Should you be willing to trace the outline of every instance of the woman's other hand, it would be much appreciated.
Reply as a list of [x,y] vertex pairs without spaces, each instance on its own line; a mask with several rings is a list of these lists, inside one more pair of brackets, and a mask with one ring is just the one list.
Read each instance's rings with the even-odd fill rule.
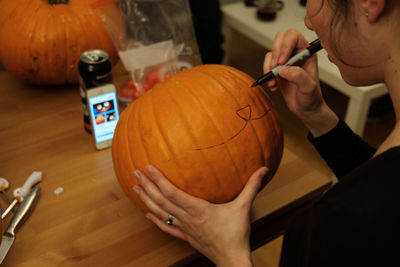
[[[290,111],[299,117],[315,137],[322,135],[332,129],[338,123],[338,117],[327,105],[323,99],[319,82],[317,60],[317,56],[314,55],[307,59],[299,66],[284,66],[279,71],[279,75],[276,79],[270,80],[267,84],[271,91],[275,91],[279,88],[285,100]],[[291,29],[287,31],[277,33],[274,40],[272,50],[266,54],[263,69],[265,74],[277,66],[285,64],[292,55],[300,52],[309,46],[309,42],[295,30]]]
[[[188,242],[196,249],[211,260],[218,266],[251,266],[251,258],[249,241],[250,233],[250,212],[252,204],[261,186],[262,182],[268,171],[266,167],[259,168],[250,178],[242,191],[237,198],[228,203],[222,204],[213,204],[207,201],[192,196],[177,188],[158,170],[152,166],[148,166],[147,169],[151,175],[151,180],[144,173],[137,170],[134,173],[140,183],[133,188],[151,212],[147,213],[146,217],[156,224],[161,230]],[[170,215],[174,216],[172,225],[166,224]]]

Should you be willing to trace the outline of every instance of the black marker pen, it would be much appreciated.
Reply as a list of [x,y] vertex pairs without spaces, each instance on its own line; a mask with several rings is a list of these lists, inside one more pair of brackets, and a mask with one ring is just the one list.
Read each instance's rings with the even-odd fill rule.
[[322,47],[319,39],[317,39],[310,43],[308,47],[299,53],[290,58],[284,65],[280,65],[276,67],[256,80],[252,87],[263,84],[264,83],[277,76],[278,76],[279,69],[283,66],[292,66],[297,64],[303,60],[309,57],[317,52],[322,49]]

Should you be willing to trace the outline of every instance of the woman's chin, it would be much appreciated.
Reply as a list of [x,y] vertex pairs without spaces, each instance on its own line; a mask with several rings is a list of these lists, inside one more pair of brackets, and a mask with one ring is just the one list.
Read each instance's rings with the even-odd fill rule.
[[376,84],[380,82],[376,82],[370,81],[364,78],[352,77],[346,75],[341,72],[341,76],[342,78],[348,85],[356,87],[370,86]]

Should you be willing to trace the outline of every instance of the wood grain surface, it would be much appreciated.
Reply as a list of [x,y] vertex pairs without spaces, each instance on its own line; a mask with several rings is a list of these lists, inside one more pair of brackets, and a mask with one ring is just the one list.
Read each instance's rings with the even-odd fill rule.
[[[43,171],[43,181],[38,185],[42,190],[41,196],[32,214],[18,232],[14,243],[1,266],[168,266],[196,254],[195,250],[185,243],[162,232],[144,217],[143,213],[131,204],[123,192],[114,174],[110,149],[96,151],[91,135],[84,131],[79,91],[78,86],[68,86],[59,88],[29,86],[18,80],[6,72],[0,72],[0,141],[0,176],[6,178],[11,184],[7,192],[10,197],[14,189],[21,186],[27,177],[34,171]],[[253,220],[258,221],[275,212],[291,206],[328,187],[331,180],[318,173],[285,147],[284,155],[280,168],[273,179],[259,195],[254,205]],[[56,197],[53,190],[61,186],[65,191]],[[13,215],[11,213],[3,222],[3,231]],[[4,196],[0,196],[0,204],[4,209],[7,205]]]

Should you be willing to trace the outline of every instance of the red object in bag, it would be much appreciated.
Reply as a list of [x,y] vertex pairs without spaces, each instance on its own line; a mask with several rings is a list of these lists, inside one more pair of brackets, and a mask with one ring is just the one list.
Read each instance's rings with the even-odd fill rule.
[[121,91],[121,96],[123,96],[125,98],[132,99],[134,100],[138,98],[138,97],[142,95],[137,89],[132,80],[131,80],[127,83],[127,87],[123,88]]
[[171,77],[171,75],[169,71],[166,71],[162,69],[161,69],[149,73],[146,77],[145,84],[144,82],[143,88],[145,92],[149,90],[154,87],[157,83],[165,80]]

